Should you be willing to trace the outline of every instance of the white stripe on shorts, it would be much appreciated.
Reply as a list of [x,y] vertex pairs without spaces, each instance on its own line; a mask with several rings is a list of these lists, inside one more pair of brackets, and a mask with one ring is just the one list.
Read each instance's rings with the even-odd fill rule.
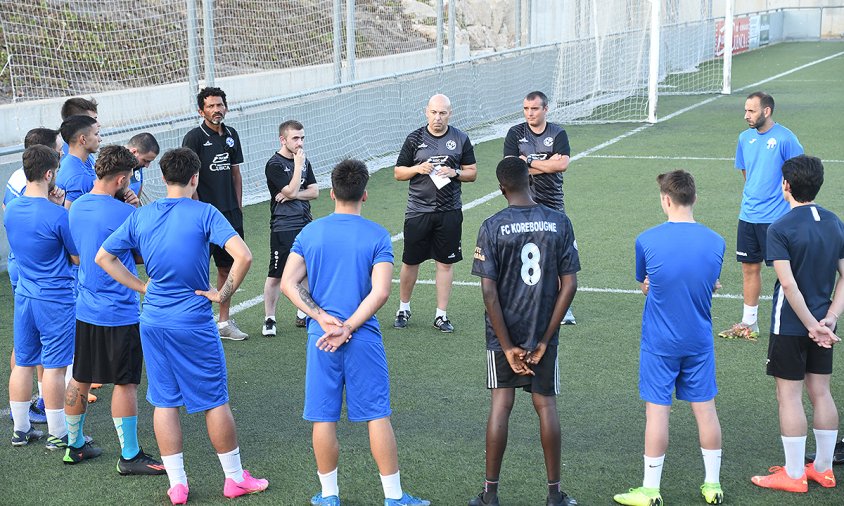
[[495,352],[491,350],[487,350],[487,359],[488,375],[487,388],[497,388],[497,373],[495,363]]
[[556,357],[554,372],[554,391],[556,395],[560,394],[559,368],[559,356]]

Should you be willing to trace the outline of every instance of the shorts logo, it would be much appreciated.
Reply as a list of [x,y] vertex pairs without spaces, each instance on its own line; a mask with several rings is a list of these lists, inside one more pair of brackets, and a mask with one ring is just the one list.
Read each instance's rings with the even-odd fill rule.
[[446,142],[446,148],[449,150],[455,150],[457,146],[455,141],[454,140],[450,140]]
[[553,145],[554,139],[551,137],[546,137],[543,142],[543,143],[546,147],[550,147]]
[[767,141],[766,148],[770,150],[770,149],[774,149],[777,145],[777,140],[774,138],[772,138]]
[[741,251],[736,251],[736,255],[746,257],[749,255],[745,252]]
[[481,248],[480,247],[476,247],[474,253],[474,258],[481,261],[485,261],[485,256]]
[[225,142],[228,147],[234,147],[235,143],[233,138],[231,137],[227,137]]
[[454,253],[452,253],[446,258],[451,259],[456,258],[456,254]]

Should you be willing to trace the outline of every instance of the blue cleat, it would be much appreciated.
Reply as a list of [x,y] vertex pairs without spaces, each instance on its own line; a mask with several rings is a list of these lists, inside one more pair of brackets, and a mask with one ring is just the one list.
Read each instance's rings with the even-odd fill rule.
[[35,424],[46,424],[47,420],[43,398],[39,397],[38,400],[32,403],[29,410],[29,415],[30,423]]
[[312,497],[310,500],[310,504],[314,506],[340,506],[341,504],[339,497],[335,495],[323,497],[321,492]]
[[431,504],[430,501],[424,500],[404,492],[402,497],[399,499],[384,499],[384,506],[428,506]]

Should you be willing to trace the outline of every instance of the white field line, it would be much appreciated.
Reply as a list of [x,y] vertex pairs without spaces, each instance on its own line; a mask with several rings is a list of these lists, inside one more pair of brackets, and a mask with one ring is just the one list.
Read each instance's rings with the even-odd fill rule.
[[[571,162],[589,156],[595,152],[612,145],[628,137],[636,134],[652,126],[651,124],[643,124],[625,133],[573,156]],[[737,89],[736,91],[744,91],[761,85],[831,59],[844,55],[844,51],[816,60],[743,87]],[[230,314],[237,314],[263,302],[263,294],[234,305],[230,309]],[[679,110],[665,117],[658,120],[658,122],[663,122],[716,100],[723,95],[719,95],[701,101],[688,107]],[[495,191],[463,205],[462,210],[466,211],[487,202],[500,195],[500,191]],[[403,239],[403,231],[391,237],[392,243]],[[742,298],[739,296],[715,294],[715,297],[732,298]],[[598,290],[600,289],[581,288],[582,291]],[[455,286],[461,282],[454,282]]]
[[[704,157],[682,156],[669,156],[653,155],[649,156],[643,155],[589,155],[584,158],[597,159],[610,159],[633,160],[646,160],[669,161],[732,161],[735,159],[731,157]],[[822,159],[822,163],[844,163],[844,160],[830,159]]]
[[[602,288],[594,287],[577,286],[577,292],[600,293],[634,295],[642,295],[640,290],[635,289]],[[714,293],[713,298],[728,299],[744,299],[741,294]],[[470,281],[454,281],[453,286],[470,287],[480,287],[480,282]],[[435,280],[417,280],[417,284],[426,285],[435,285]],[[760,300],[772,300],[772,296],[760,296]],[[398,278],[391,281],[395,284],[399,284]]]

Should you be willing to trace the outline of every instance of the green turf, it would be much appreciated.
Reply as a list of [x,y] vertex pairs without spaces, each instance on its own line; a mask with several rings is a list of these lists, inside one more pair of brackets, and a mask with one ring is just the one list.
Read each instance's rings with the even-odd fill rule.
[[[392,375],[393,416],[405,489],[444,505],[459,505],[478,492],[483,477],[484,431],[489,402],[485,384],[483,308],[479,287],[455,285],[449,314],[458,330],[449,337],[433,330],[434,287],[420,283],[414,292],[411,328],[398,332],[391,327],[398,290],[379,314]],[[561,392],[558,403],[563,431],[563,487],[582,504],[611,504],[613,494],[641,484],[644,410],[637,391],[639,330],[642,296],[583,291],[577,294],[574,306],[579,325],[561,329]],[[639,232],[663,221],[654,176],[669,169],[686,168],[697,177],[699,196],[696,218],[723,235],[732,249],[742,181],[731,160],[649,160],[585,157],[572,162],[565,183],[567,209],[575,226],[583,269],[579,276],[580,287],[634,289],[633,242]],[[292,326],[293,309],[285,300],[278,306],[280,336],[264,339],[259,332],[264,310],[258,305],[236,314],[242,328],[253,335],[246,343],[225,343],[230,375],[230,387],[245,467],[271,481],[269,492],[238,501],[254,504],[303,505],[318,490],[308,424],[302,420],[305,332]],[[841,504],[840,492],[810,485],[810,494],[797,496],[757,489],[748,478],[782,462],[773,381],[764,374],[767,331],[757,343],[716,340],[719,388],[718,404],[724,439],[722,482],[730,505],[800,504],[827,505]],[[108,411],[109,386],[99,391],[104,400],[91,406],[85,430],[104,448],[104,457],[72,467],[61,465],[59,454],[46,452],[41,444],[19,449],[0,443],[0,504],[165,504],[166,477],[119,477],[114,469],[119,449]],[[747,85],[844,50],[844,43],[790,43],[737,56],[734,61],[733,92],[600,149],[593,155],[732,158],[737,136],[746,126],[742,118]],[[777,99],[775,118],[796,132],[808,152],[830,160],[819,203],[844,216],[844,148],[836,118],[844,117],[841,77],[844,73],[843,56],[760,85]],[[510,440],[502,470],[501,501],[513,505],[543,504],[544,471],[536,418],[528,396],[520,394],[510,422]],[[667,504],[703,504],[698,491],[704,475],[693,417],[687,403],[675,404],[662,491]],[[379,505],[382,496],[376,468],[370,456],[365,425],[340,423],[341,454],[339,476],[344,505]],[[186,468],[191,482],[191,504],[222,503],[222,472],[204,431],[202,416],[184,416]],[[401,231],[408,183],[396,183],[389,168],[373,175],[363,215],[382,223],[393,234]],[[247,238],[256,262],[233,303],[249,300],[261,293],[268,260],[267,204],[246,208]],[[502,140],[477,145],[479,181],[464,185],[464,204],[495,191],[494,166],[500,158]],[[639,127],[635,124],[571,126],[567,129],[575,155]],[[464,252],[471,252],[481,222],[506,204],[500,196],[464,213]],[[11,346],[11,301],[5,276],[0,282],[0,357],[7,357]],[[712,307],[717,330],[740,318],[741,300],[718,298]],[[722,275],[723,294],[741,294],[741,271],[728,252]],[[156,455],[149,405],[142,401],[139,424],[141,445]],[[659,115],[663,117],[709,98],[676,96],[660,99]],[[326,215],[333,207],[326,190],[314,204],[314,216]],[[474,283],[470,260],[456,266],[455,280]],[[770,295],[774,278],[769,268],[764,273],[764,293]],[[833,379],[833,394],[844,401],[844,385]],[[419,279],[433,279],[433,267],[424,264]],[[769,319],[770,300],[760,307],[761,321]],[[0,359],[0,377],[8,377],[7,361]],[[394,246],[399,259],[403,245],[400,240]],[[7,402],[5,390],[0,396],[0,406]]]

